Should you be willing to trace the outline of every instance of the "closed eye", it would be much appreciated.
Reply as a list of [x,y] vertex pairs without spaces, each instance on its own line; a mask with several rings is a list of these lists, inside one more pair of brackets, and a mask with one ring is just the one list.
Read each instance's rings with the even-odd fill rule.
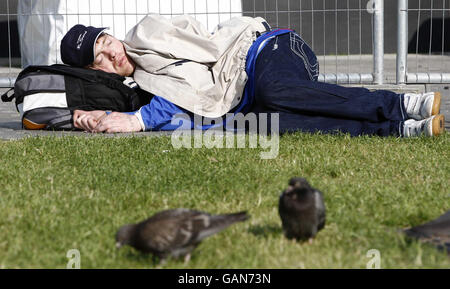
[[109,35],[105,35],[104,37],[100,37],[97,39],[97,43],[96,45],[100,46],[96,49],[98,49],[98,53],[96,58],[95,61],[96,61],[96,63],[100,56],[102,51],[103,51],[104,47],[109,45],[113,42],[112,41]]

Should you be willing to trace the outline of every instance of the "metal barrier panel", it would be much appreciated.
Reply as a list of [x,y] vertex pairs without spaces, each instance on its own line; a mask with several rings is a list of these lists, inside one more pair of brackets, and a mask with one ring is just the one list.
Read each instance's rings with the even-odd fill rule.
[[274,28],[290,28],[296,30],[312,48],[318,56],[321,73],[319,77],[319,81],[344,84],[369,83],[376,83],[381,84],[383,80],[383,46],[384,40],[383,27],[383,0],[284,0],[272,1],[268,0],[256,1],[247,1],[243,0],[243,14],[250,16],[260,16],[266,19]]
[[450,0],[417,0],[413,1],[403,0],[398,0],[399,27],[398,31],[397,84],[412,83],[450,83],[450,69],[448,66],[450,59]]
[[[301,35],[317,54],[320,65],[319,81],[344,84],[365,83],[383,83],[383,45],[384,41],[383,30],[383,0],[201,0],[2,0],[0,6],[0,16],[7,25],[7,34],[13,36],[19,32],[22,65],[61,63],[59,52],[59,44],[64,34],[74,25],[78,23],[95,26],[109,27],[111,34],[122,40],[127,31],[148,13],[158,13],[168,17],[184,14],[191,14],[211,30],[220,22],[239,15],[264,17],[275,28],[290,28],[295,30]],[[10,36],[8,40],[8,63],[0,63],[0,87],[11,87],[20,69],[12,56],[17,48],[13,47]],[[15,31],[11,28],[16,19],[18,24]]]
[[[13,67],[18,65],[18,55],[21,55],[17,51],[20,47],[12,47],[12,37],[15,36],[13,32],[12,22],[14,17],[14,13],[12,13],[11,4],[9,0],[5,1],[0,1],[0,35],[6,36],[6,46],[5,43],[5,37],[2,38],[2,43],[0,46],[2,49],[4,55],[0,62],[0,87],[12,87],[19,69]],[[13,31],[17,33],[17,29]]]

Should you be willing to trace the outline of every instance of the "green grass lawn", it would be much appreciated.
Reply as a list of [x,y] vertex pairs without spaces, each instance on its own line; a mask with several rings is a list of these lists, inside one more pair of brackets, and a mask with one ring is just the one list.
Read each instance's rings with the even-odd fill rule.
[[[207,211],[214,214],[248,210],[252,217],[249,221],[235,225],[203,242],[193,253],[190,263],[186,265],[182,261],[170,260],[165,268],[366,268],[368,249],[378,249],[381,255],[381,268],[450,268],[450,257],[428,245],[406,240],[397,230],[422,223],[440,215],[450,208],[450,133],[437,138],[410,139],[313,135],[299,133],[281,137],[278,157],[270,160],[260,159],[261,149],[173,149],[170,137],[130,137],[122,138],[46,137],[0,142],[0,268],[66,268],[68,249],[78,249],[81,253],[81,268],[149,268],[155,266],[150,258],[127,246],[116,251],[114,238],[115,232],[121,225],[139,221],[163,209],[182,207]],[[305,176],[313,186],[324,192],[327,209],[327,224],[312,244],[301,244],[284,239],[277,210],[278,198],[291,176]]]

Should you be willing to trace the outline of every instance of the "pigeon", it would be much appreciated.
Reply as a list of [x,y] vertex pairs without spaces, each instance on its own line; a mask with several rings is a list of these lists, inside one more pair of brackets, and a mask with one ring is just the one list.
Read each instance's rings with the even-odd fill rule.
[[435,246],[439,249],[447,251],[447,254],[450,254],[450,210],[445,213],[436,219],[421,225],[420,225],[404,230],[404,233],[409,237],[414,238],[426,243],[429,243]]
[[120,228],[116,235],[116,247],[119,248],[124,245],[129,245],[144,253],[150,253],[159,258],[160,265],[165,263],[166,259],[171,257],[175,258],[184,257],[186,263],[189,262],[191,253],[200,243],[204,239],[223,230],[234,223],[247,220],[249,217],[246,212],[240,212],[231,214],[213,215],[204,212],[187,209],[179,208],[162,211],[139,223],[125,225]]
[[308,240],[311,243],[316,234],[325,226],[325,206],[322,192],[316,189],[312,188],[306,179],[297,177],[290,180],[288,188],[280,194],[279,203],[279,213],[282,223],[284,235],[289,239],[295,239],[298,241],[304,241]]

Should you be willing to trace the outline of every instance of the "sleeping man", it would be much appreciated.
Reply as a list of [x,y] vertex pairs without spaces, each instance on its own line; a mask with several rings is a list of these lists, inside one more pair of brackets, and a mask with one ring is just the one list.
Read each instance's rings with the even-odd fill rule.
[[[439,114],[441,99],[440,93],[436,92],[421,94],[399,94],[384,90],[370,91],[364,88],[352,88],[318,82],[319,66],[315,54],[304,40],[291,29],[272,29],[262,18],[236,17],[218,25],[212,34],[191,16],[181,16],[168,19],[158,15],[148,15],[129,31],[124,41],[120,41],[99,28],[76,25],[67,32],[61,43],[61,54],[63,62],[69,65],[101,70],[133,78],[140,88],[154,95],[150,103],[133,112],[74,111],[74,126],[89,132],[133,132],[155,130],[176,130],[181,124],[171,121],[180,113],[207,118],[220,118],[225,115],[275,113],[279,116],[279,132],[295,131],[331,133],[342,132],[353,136],[368,135],[409,137],[424,135],[436,136],[444,132],[444,116]],[[192,121],[190,128],[208,129],[207,124],[199,127]]]

